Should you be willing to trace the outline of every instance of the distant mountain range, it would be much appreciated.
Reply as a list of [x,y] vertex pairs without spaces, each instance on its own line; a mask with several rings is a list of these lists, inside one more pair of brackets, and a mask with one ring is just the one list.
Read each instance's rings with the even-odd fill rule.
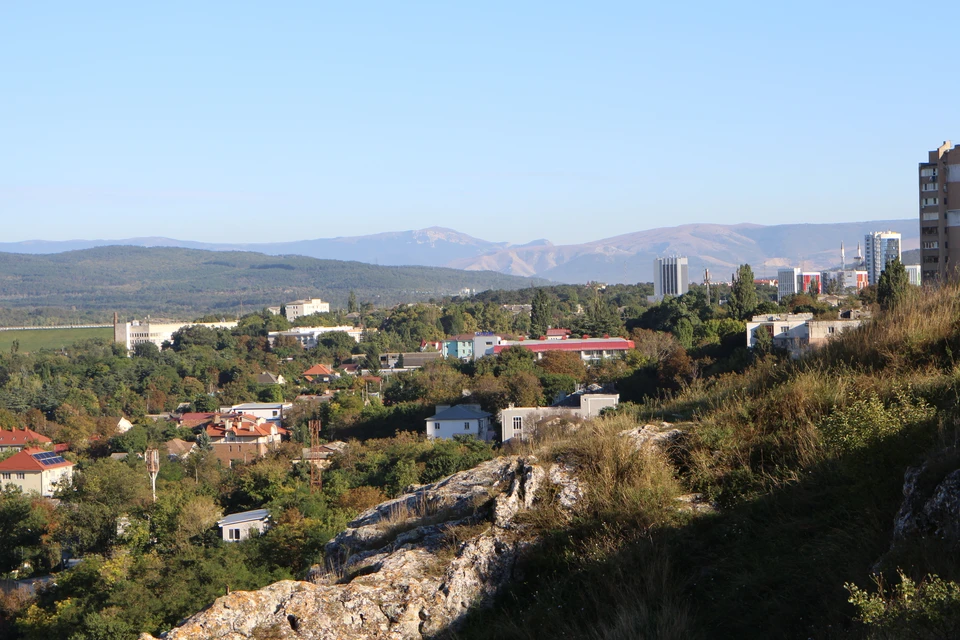
[[812,270],[839,266],[841,241],[845,246],[847,264],[853,263],[857,245],[869,231],[892,230],[903,234],[903,250],[919,249],[919,225],[915,219],[819,224],[753,225],[693,224],[647,230],[581,244],[555,245],[544,239],[521,245],[488,241],[442,227],[359,236],[274,243],[204,243],[157,237],[116,240],[32,241],[0,244],[0,252],[45,254],[112,245],[128,245],[144,247],[174,247],[220,251],[249,251],[272,255],[296,255],[333,260],[349,260],[382,265],[444,266],[470,271],[485,270],[520,276],[536,276],[560,282],[652,282],[652,263],[656,256],[681,255],[689,257],[691,280],[700,281],[704,269],[710,269],[713,281],[726,280],[739,264],[750,263],[758,276],[773,276],[780,266],[799,266]]

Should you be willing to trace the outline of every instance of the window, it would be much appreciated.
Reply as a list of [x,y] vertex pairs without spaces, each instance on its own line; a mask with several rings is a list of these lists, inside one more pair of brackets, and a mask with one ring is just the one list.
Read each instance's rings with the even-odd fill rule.
[[440,429],[441,423],[434,423],[434,426],[435,430],[439,430]]
[[829,327],[828,328],[828,333],[832,334],[835,333],[835,327],[831,326]]
[[936,241],[931,241],[929,242],[923,242],[922,245],[923,249],[938,249],[938,242]]
[[241,533],[240,529],[234,528],[228,530],[228,539],[233,540],[240,540],[240,533]]
[[9,473],[4,473],[3,472],[2,477],[4,480],[8,480],[11,479],[11,474]]
[[781,326],[781,333],[785,333],[789,332],[789,326],[785,325],[783,326]]
[[922,198],[922,206],[934,206],[938,205],[938,198],[934,197]]
[[929,183],[923,184],[921,190],[924,191],[937,191],[938,187],[938,183],[934,182],[933,183]]
[[516,431],[522,430],[523,420],[522,416],[513,416],[513,429]]
[[18,480],[22,480],[25,479],[25,473],[19,472],[17,474],[17,478]]
[[930,221],[937,220],[939,214],[936,212],[926,212],[928,213],[923,213],[921,219],[925,221]]
[[471,427],[470,422],[464,422],[464,430],[470,430]]
[[272,414],[275,418],[278,415],[278,411],[272,411]]

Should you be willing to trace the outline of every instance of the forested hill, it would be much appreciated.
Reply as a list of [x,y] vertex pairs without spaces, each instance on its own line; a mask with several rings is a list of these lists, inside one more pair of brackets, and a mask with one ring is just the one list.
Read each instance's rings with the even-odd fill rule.
[[0,254],[0,307],[70,307],[162,315],[166,317],[187,317],[212,312],[233,313],[242,303],[246,311],[303,297],[319,297],[344,307],[350,291],[354,291],[359,301],[382,305],[433,298],[457,293],[462,289],[515,289],[529,287],[546,281],[491,272],[420,266],[378,266],[358,262],[323,260],[299,256],[271,256],[250,252],[221,252],[163,247],[110,246],[48,255]]

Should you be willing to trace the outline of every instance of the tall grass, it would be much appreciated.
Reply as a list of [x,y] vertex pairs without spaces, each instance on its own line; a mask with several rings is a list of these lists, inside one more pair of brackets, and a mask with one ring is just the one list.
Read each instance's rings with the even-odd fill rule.
[[[536,520],[541,536],[525,581],[513,587],[493,613],[479,615],[463,637],[677,638],[682,637],[826,637],[857,632],[844,583],[869,584],[869,568],[889,549],[894,514],[899,507],[904,470],[945,445],[956,445],[960,412],[960,287],[946,286],[938,290],[911,291],[908,300],[795,362],[766,357],[740,373],[696,382],[679,393],[569,431],[558,431],[529,447],[530,452],[576,464],[589,487],[586,499],[572,522],[558,517]],[[685,437],[668,451],[633,450],[619,431],[661,419],[684,422]],[[908,572],[960,576],[959,554],[902,553]],[[674,497],[685,491],[702,492],[721,509],[716,515],[690,515],[676,510]]]

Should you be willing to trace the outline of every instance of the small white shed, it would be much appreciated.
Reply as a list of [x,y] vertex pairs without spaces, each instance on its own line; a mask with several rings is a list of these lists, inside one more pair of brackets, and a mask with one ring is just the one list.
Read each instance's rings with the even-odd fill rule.
[[229,542],[238,542],[249,538],[255,535],[260,535],[269,528],[269,512],[266,508],[228,515],[216,523],[221,529],[223,540]]

